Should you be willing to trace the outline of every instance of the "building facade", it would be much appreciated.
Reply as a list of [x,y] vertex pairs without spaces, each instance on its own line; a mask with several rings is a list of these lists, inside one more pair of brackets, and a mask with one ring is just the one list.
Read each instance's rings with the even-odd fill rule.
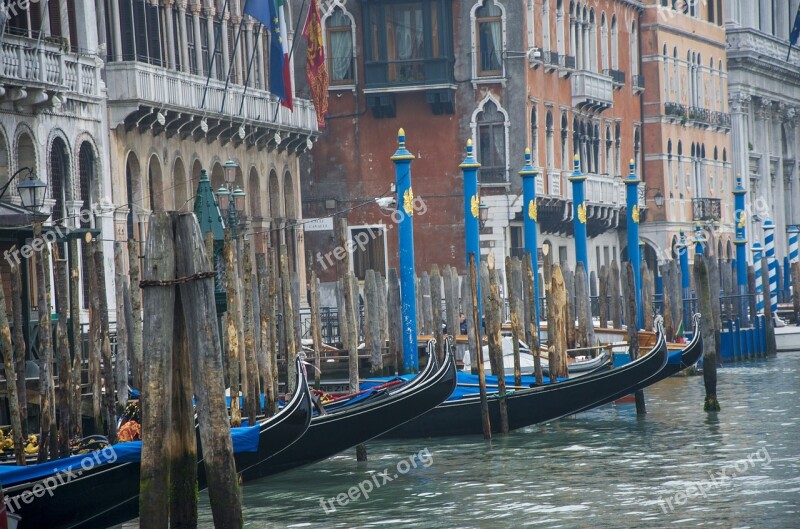
[[[628,160],[642,156],[641,99],[643,84],[639,68],[639,3],[627,1],[573,2],[549,0],[479,0],[461,3],[452,0],[380,1],[330,0],[322,3],[331,83],[328,131],[303,163],[302,186],[304,217],[325,217],[342,211],[352,236],[366,230],[370,235],[367,247],[355,249],[351,262],[358,278],[369,268],[382,271],[397,266],[397,244],[388,212],[375,205],[374,198],[390,194],[395,173],[390,158],[396,148],[396,130],[404,126],[409,150],[417,157],[412,166],[413,191],[426,205],[424,214],[415,214],[415,259],[420,271],[434,264],[455,266],[462,274],[465,270],[463,184],[459,167],[467,138],[474,139],[480,167],[481,200],[488,208],[488,219],[480,234],[482,254],[495,253],[500,269],[506,256],[523,253],[522,190],[518,171],[522,166],[525,147],[531,147],[543,173],[538,179],[540,241],[551,246],[558,260],[574,262],[569,176],[577,154],[587,179],[590,270],[621,256],[625,246],[614,229],[624,224],[624,187],[619,177],[627,174]],[[323,281],[335,281],[339,264],[323,258],[337,244],[334,230],[306,233],[307,244]]]
[[800,158],[800,145],[798,135],[798,109],[800,105],[800,56],[795,49],[787,59],[790,32],[799,4],[798,0],[765,1],[727,0],[725,14],[728,47],[729,93],[733,131],[733,171],[742,175],[748,194],[748,241],[764,241],[762,222],[770,217],[776,225],[775,235],[776,251],[779,258],[788,255],[786,230],[787,226],[800,224],[800,186],[797,163]]
[[694,240],[695,224],[701,224],[708,252],[724,258],[734,258],[733,194],[735,178],[732,168],[731,123],[728,111],[726,44],[721,0],[705,0],[696,2],[647,0],[642,20],[642,69],[649,86],[643,102],[645,144],[644,171],[648,209],[640,236],[646,242],[645,257],[651,266],[673,257],[683,231],[689,241]]

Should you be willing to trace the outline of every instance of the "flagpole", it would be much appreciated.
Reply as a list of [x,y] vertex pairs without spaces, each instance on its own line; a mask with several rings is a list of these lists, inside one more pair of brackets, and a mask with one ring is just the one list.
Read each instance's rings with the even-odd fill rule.
[[[299,11],[297,21],[294,27],[295,29],[299,26],[303,12],[306,4],[306,0],[303,0],[301,7]],[[293,55],[294,50],[296,45],[296,38],[292,38],[292,45],[289,51],[288,56],[290,60]],[[276,108],[273,119],[274,123],[277,119],[278,113],[280,109],[280,103]],[[287,33],[286,38],[289,38]],[[290,75],[292,73],[290,68]],[[288,33],[288,28],[286,32]]]
[[790,41],[788,52],[787,55],[786,62],[789,62],[790,57],[792,49],[792,45]]
[[244,85],[244,89],[240,106],[239,113],[238,113],[241,117],[243,109],[245,99],[245,95],[247,91],[252,70],[253,62],[257,53],[258,39],[263,25],[259,23],[258,27],[253,37],[253,52],[249,59],[247,73]]
[[[208,72],[203,94],[201,105],[201,110],[204,110],[207,93],[210,81],[211,73],[213,69],[216,52],[218,46],[221,39],[221,25],[224,21],[224,14],[228,4],[228,0],[224,0],[224,1],[220,16],[221,20],[219,31],[215,31],[214,46],[210,58]],[[212,27],[214,23],[213,16],[212,18]]]
[[227,92],[229,85],[230,80],[231,72],[234,66],[235,61],[236,53],[240,39],[240,37],[244,23],[244,20],[242,19],[239,24],[235,38],[234,44],[234,48],[232,52],[232,56],[234,57],[234,60],[230,61],[229,66],[226,77],[225,85],[223,93],[223,99],[221,104],[220,113],[222,114],[224,110],[227,97]]

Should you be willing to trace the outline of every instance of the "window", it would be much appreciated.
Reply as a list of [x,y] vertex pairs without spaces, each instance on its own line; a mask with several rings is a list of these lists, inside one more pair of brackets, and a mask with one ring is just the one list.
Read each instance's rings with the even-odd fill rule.
[[608,53],[609,55],[608,42],[608,30],[606,16],[604,12],[601,16],[601,64],[602,72],[607,75],[609,74],[609,60]]
[[559,246],[559,264],[561,267],[565,267],[568,261],[568,253],[567,246]]
[[605,133],[605,174],[611,176],[615,175],[614,167],[613,152],[613,139],[610,127],[607,125]]
[[506,142],[505,135],[506,131],[505,118],[493,101],[489,100],[484,105],[476,120],[479,141],[478,152],[481,165],[480,172],[481,183],[504,183],[506,179]]
[[618,28],[616,15],[613,14],[611,24],[611,70],[619,70],[618,59]]
[[513,258],[518,258],[522,259],[525,255],[525,249],[523,233],[523,226],[521,225],[513,224],[508,227],[510,256]]
[[538,148],[538,138],[539,140],[538,127],[537,112],[535,106],[531,110],[530,118],[531,120],[530,124],[531,128],[531,149],[533,157],[533,163],[537,163],[539,161]]
[[367,270],[373,270],[380,273],[382,276],[386,276],[386,251],[385,226],[360,226],[358,227],[350,227],[350,237],[352,241],[352,264],[354,274],[358,280],[365,280]]
[[545,1],[542,5],[542,25],[543,29],[542,42],[543,42],[542,46],[545,51],[549,51],[551,48],[550,23],[549,6],[549,2]]
[[548,110],[546,117],[546,159],[545,164],[548,172],[554,168],[554,126],[552,112]]
[[557,12],[556,10],[557,17],[556,31],[557,47],[557,51],[559,55],[566,55],[565,47],[564,24],[564,15],[563,0],[557,0]]
[[664,76],[663,81],[665,93],[665,102],[670,102],[670,92],[669,65],[669,59],[667,46],[668,45],[664,44],[663,49],[663,72]]
[[502,25],[502,10],[491,0],[485,0],[484,4],[475,11],[477,43],[478,71],[478,76],[497,76],[502,74],[502,54],[503,48]]
[[189,64],[189,69],[190,73],[195,75],[198,74],[198,68],[196,52],[195,34],[193,16],[188,13],[185,16],[186,34]]
[[632,77],[638,76],[638,67],[639,63],[638,50],[638,36],[637,27],[635,22],[633,22],[631,28],[631,36],[630,40],[631,50],[631,65],[630,69]]
[[667,148],[668,180],[667,187],[677,188],[677,182],[674,177],[674,166],[672,153],[673,151],[673,146],[672,141],[673,140],[669,139]]
[[355,80],[354,72],[352,26],[351,18],[338,6],[326,20],[327,44],[330,78],[331,85],[354,84]]
[[452,82],[452,37],[449,31],[451,24],[451,3],[443,0],[424,0],[412,2],[401,1],[389,3],[365,3],[362,7],[364,26],[365,79],[367,87],[379,87],[414,84],[433,84]]
[[203,68],[200,73],[203,75],[208,75],[210,64],[210,53],[207,28],[207,18],[204,14],[200,16],[200,40]]

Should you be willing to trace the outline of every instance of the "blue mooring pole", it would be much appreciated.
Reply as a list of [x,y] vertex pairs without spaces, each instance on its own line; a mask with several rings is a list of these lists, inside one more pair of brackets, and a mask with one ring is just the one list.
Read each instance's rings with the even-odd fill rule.
[[765,253],[767,260],[769,284],[769,301],[773,317],[777,316],[778,300],[778,263],[775,254],[775,244],[774,235],[775,225],[771,219],[766,219],[763,224],[763,228],[765,236]]
[[698,222],[695,226],[695,234],[694,238],[695,244],[695,255],[704,255],[704,250],[703,243],[706,241],[702,233],[702,227]]
[[[480,229],[479,225],[480,197],[478,190],[478,169],[482,166],[474,157],[474,149],[472,139],[468,139],[466,145],[466,156],[460,166],[463,175],[464,197],[465,239],[466,261],[466,269],[468,274],[470,269],[470,255],[474,255],[477,270],[480,274],[480,242],[479,237]],[[477,293],[477,301],[478,317],[482,319],[482,309],[480,275],[476,277]]]
[[640,181],[638,177],[635,173],[635,165],[632,159],[629,166],[629,175],[624,181],[626,188],[627,226],[627,242],[628,258],[632,266],[634,278],[637,310],[637,329],[644,329],[644,321],[641,292],[642,288],[641,281],[641,256],[639,236],[639,227],[640,213],[638,204],[639,198],[638,185]]
[[538,264],[538,247],[537,236],[538,208],[536,202],[536,179],[538,175],[538,170],[532,166],[532,157],[530,148],[525,149],[525,164],[519,172],[523,183],[523,209],[525,244],[525,251],[530,254],[531,266],[533,275],[534,309],[533,319],[536,323],[537,332],[540,326],[538,317],[539,305]]
[[688,329],[691,317],[689,308],[686,304],[690,297],[691,291],[691,283],[688,259],[689,246],[683,231],[680,231],[679,256],[679,261],[681,273],[682,291],[682,302],[684,317],[683,319],[684,329]]
[[411,182],[411,163],[415,158],[405,147],[405,131],[401,128],[398,133],[398,149],[391,158],[395,165],[396,177],[397,209],[399,219],[398,226],[398,238],[401,296],[401,314],[403,329],[403,374],[418,372],[419,365],[417,339],[416,286],[413,227],[414,197]]
[[576,264],[581,261],[588,275],[587,241],[586,218],[587,214],[585,200],[585,182],[586,178],[581,171],[580,166],[580,159],[578,155],[574,156],[574,172],[568,179],[572,183],[573,199],[573,215],[574,237],[576,256]]
[[739,298],[739,309],[740,317],[742,322],[741,326],[745,326],[749,325],[748,309],[749,305],[747,301],[748,286],[747,281],[746,214],[745,207],[746,191],[743,186],[741,175],[737,175],[737,181],[736,186],[733,192],[735,204],[735,219],[736,225],[735,232],[736,258],[737,281]]

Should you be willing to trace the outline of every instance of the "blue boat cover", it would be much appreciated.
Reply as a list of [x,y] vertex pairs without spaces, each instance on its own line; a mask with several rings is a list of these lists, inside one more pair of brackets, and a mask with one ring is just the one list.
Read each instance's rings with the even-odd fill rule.
[[[80,471],[87,470],[103,464],[137,462],[141,461],[142,441],[133,441],[109,446],[97,451],[72,456],[39,464],[25,466],[9,465],[0,465],[0,484],[7,487],[14,484],[47,477],[53,475],[70,472],[76,474]],[[234,453],[258,451],[260,424],[250,427],[231,428]]]

